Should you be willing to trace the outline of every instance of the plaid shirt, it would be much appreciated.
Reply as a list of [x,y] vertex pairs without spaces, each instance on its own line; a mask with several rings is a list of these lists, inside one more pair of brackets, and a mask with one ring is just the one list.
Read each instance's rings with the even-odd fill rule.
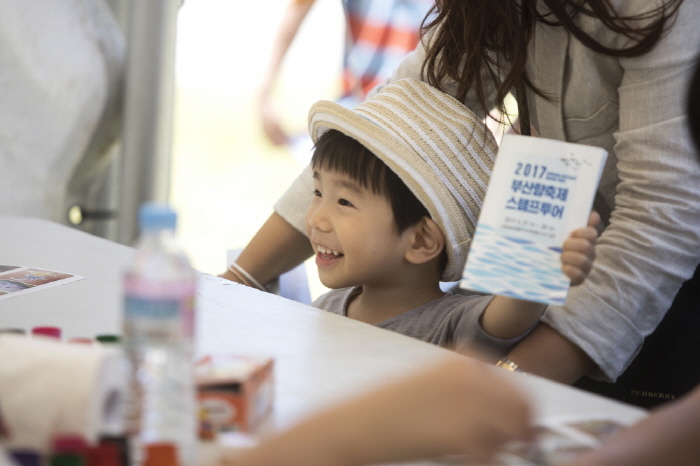
[[346,17],[347,31],[344,54],[343,73],[343,97],[354,96],[362,101],[370,90],[387,79],[407,53],[415,48],[419,40],[419,29],[422,21],[432,4],[433,0],[342,0]]

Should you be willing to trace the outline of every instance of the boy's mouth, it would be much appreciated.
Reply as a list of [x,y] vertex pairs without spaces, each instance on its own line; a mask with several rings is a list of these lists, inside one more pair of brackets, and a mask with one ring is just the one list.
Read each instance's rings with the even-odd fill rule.
[[319,257],[325,261],[329,261],[341,258],[344,254],[338,251],[327,248],[325,246],[317,245],[317,249]]
[[325,267],[335,263],[336,261],[344,256],[342,252],[327,248],[318,244],[316,246],[318,253],[316,257],[316,264],[320,267]]

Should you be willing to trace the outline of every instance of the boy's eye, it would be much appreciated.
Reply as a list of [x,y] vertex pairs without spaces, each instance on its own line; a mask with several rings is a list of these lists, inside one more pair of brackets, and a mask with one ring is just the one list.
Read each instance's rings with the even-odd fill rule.
[[339,199],[338,202],[339,205],[344,206],[352,206],[352,203],[349,201],[345,199]]
[[314,196],[321,197],[321,193],[318,189],[314,189],[313,194]]

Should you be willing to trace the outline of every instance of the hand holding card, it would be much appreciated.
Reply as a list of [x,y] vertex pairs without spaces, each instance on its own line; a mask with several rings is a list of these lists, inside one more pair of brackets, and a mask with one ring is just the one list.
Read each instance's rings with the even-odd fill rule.
[[607,155],[606,151],[600,148],[545,139],[506,134],[500,146],[460,286],[465,289],[549,304],[564,305],[571,280],[561,271],[560,256],[564,242],[571,231],[586,226],[599,180]]

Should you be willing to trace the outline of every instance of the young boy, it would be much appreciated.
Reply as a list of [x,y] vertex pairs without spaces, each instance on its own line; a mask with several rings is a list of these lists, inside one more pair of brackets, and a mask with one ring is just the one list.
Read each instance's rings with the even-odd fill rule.
[[[480,120],[455,99],[419,81],[401,80],[385,88],[381,93],[351,111],[328,101],[317,102],[310,110],[310,131],[316,145],[312,160],[314,183],[313,200],[306,216],[306,230],[315,253],[321,282],[332,290],[315,301],[314,306],[459,351],[475,345],[503,355],[534,327],[546,306],[542,304],[500,296],[465,296],[442,292],[439,282],[460,280],[497,149],[496,141]],[[574,281],[581,282],[590,269],[596,232],[591,227],[575,231],[563,247],[562,260],[565,273]]]

